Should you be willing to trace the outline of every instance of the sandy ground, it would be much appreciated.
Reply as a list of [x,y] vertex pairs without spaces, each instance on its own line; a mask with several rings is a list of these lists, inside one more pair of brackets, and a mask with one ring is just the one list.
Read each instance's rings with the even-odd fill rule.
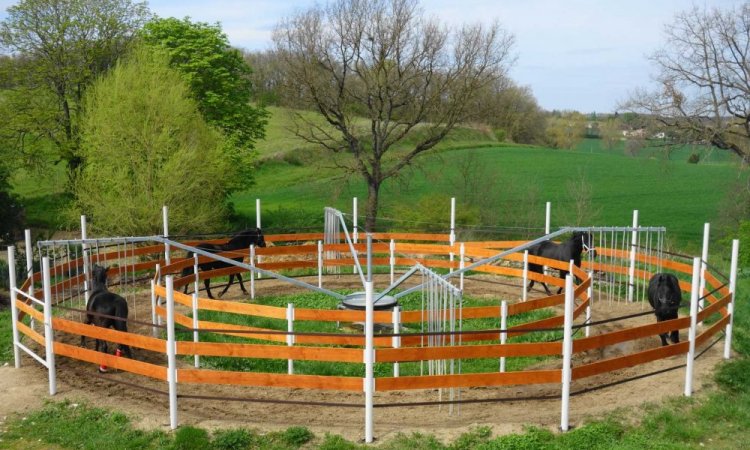
[[[0,419],[14,413],[20,414],[40,407],[46,399],[80,401],[124,412],[130,416],[139,428],[169,428],[168,397],[112,381],[121,380],[167,392],[167,384],[125,373],[98,374],[95,366],[63,357],[57,357],[58,393],[49,397],[46,369],[25,355],[20,369],[15,369],[12,363],[0,368]],[[504,398],[508,401],[463,404],[450,413],[448,407],[429,406],[374,409],[375,436],[382,441],[399,432],[421,432],[433,434],[448,442],[477,425],[490,426],[495,434],[518,432],[527,424],[557,429],[560,422],[560,385],[548,385],[461,389],[462,400]],[[208,428],[243,426],[266,431],[282,429],[295,425],[305,426],[317,433],[331,432],[355,441],[364,436],[364,408],[330,407],[183,398],[179,400],[178,422]],[[574,427],[620,408],[631,408],[683,394],[685,368],[675,370],[574,396],[570,403],[570,424]],[[179,385],[178,394],[224,397],[364,404],[364,395],[351,393],[225,386]],[[572,382],[572,392],[683,364],[686,356],[680,355],[640,366]],[[712,385],[712,373],[716,364],[721,362],[723,345],[716,345],[699,358],[695,366],[694,391],[699,393]],[[466,291],[471,295],[514,300],[520,296],[520,288],[502,284],[467,281]],[[375,393],[375,404],[439,400],[436,390],[403,392]],[[658,337],[631,342],[590,355],[578,355],[573,363],[660,346]],[[624,315],[642,310],[640,305],[602,301],[594,305],[594,320]],[[261,280],[255,286],[260,295],[298,290],[271,280]],[[592,334],[654,321],[650,316],[605,325],[592,330]],[[136,358],[164,364],[165,357],[138,350]],[[352,286],[351,280],[327,280],[326,287]],[[225,299],[244,298],[236,285],[225,295]],[[146,298],[138,307],[138,319],[148,317]],[[555,396],[550,400],[518,400],[537,396]],[[554,367],[556,363],[550,362],[544,367]],[[637,416],[637,408],[630,411],[633,416]],[[538,290],[531,297],[542,295]]]

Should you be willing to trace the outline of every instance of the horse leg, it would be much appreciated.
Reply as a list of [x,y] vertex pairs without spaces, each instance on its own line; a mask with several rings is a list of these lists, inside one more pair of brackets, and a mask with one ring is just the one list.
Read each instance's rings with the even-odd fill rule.
[[[564,280],[565,280],[566,277],[568,273],[567,271],[562,271],[562,269],[559,273],[559,277]],[[557,292],[557,294],[559,294],[563,291],[563,287],[560,287]]]
[[213,299],[215,299],[214,298],[211,293],[210,288],[210,280],[211,279],[208,278],[204,279],[204,284],[207,294],[208,298]]
[[233,283],[234,282],[235,274],[230,274],[228,283],[226,285],[223,290],[222,290],[218,296],[221,297],[226,293],[229,288]]
[[[242,291],[244,294],[248,294],[247,290],[245,289],[241,275],[240,273],[236,274],[238,280]],[[253,275],[252,271],[251,273],[251,277]]]
[[670,339],[673,344],[675,344],[679,343],[679,332],[678,330],[674,330],[671,332]]
[[527,293],[528,292],[532,289],[533,284],[534,286],[535,281],[533,280],[531,280],[528,285],[526,289]]
[[[81,339],[80,346],[85,348],[86,342],[86,337],[85,335],[81,335]],[[91,325],[92,321],[90,316],[88,314],[87,317],[85,321],[84,320],[84,324],[89,325]]]

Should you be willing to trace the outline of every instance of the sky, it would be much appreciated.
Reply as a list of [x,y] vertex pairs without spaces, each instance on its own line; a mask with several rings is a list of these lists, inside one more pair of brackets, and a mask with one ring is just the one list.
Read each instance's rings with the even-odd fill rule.
[[[426,14],[454,27],[467,23],[499,21],[502,26],[515,36],[515,53],[517,60],[509,73],[517,84],[530,87],[540,106],[548,110],[576,110],[586,113],[610,113],[635,89],[649,86],[653,69],[647,58],[664,43],[664,26],[671,23],[676,13],[693,7],[728,9],[744,2],[736,0],[442,0],[422,0],[420,4]],[[271,48],[271,30],[280,20],[315,4],[315,0],[152,0],[147,3],[151,10],[160,17],[189,17],[195,21],[221,24],[232,45],[249,50],[265,50]],[[18,1],[0,0],[0,20],[4,18],[6,8]]]

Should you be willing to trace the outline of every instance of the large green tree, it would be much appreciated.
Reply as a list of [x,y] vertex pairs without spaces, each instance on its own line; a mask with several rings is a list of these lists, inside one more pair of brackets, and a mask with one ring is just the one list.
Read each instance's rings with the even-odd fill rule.
[[91,215],[93,228],[107,234],[153,234],[160,229],[162,204],[170,206],[170,226],[176,233],[216,228],[226,217],[227,181],[236,175],[235,167],[221,154],[225,145],[223,134],[205,123],[181,75],[168,65],[168,57],[149,47],[140,46],[93,86],[87,96],[85,119],[82,123],[82,140],[81,151],[86,161],[75,184],[76,212]]
[[142,36],[146,43],[165,50],[169,57],[171,66],[182,73],[205,120],[223,131],[228,138],[229,144],[225,150],[228,158],[243,170],[239,178],[235,180],[236,188],[247,187],[252,180],[253,147],[256,141],[263,138],[267,114],[263,108],[253,106],[250,102],[252,87],[250,80],[250,67],[246,64],[240,51],[231,47],[219,24],[214,25],[198,22],[192,22],[188,19],[165,18],[152,20],[143,27]]
[[135,33],[151,16],[145,2],[134,2],[130,0],[23,0],[7,9],[7,16],[0,24],[0,45],[12,58],[3,62],[1,74],[3,88],[0,112],[6,119],[0,125],[0,138],[28,160],[39,160],[39,154],[54,156],[67,164],[72,175],[83,161],[79,152],[79,125],[83,95],[94,79],[107,71],[126,50]]

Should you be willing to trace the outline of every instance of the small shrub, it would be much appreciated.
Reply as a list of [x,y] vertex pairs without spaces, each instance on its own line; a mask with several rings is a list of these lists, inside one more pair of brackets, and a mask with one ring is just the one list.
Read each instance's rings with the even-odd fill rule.
[[305,427],[295,426],[289,428],[283,432],[282,438],[289,445],[298,447],[303,445],[312,440],[314,436],[312,432]]
[[171,447],[174,450],[202,450],[210,447],[210,436],[206,430],[190,426],[180,426],[174,436],[174,441]]
[[687,161],[688,163],[693,164],[698,164],[700,161],[700,155],[696,153],[692,153],[689,157]]
[[468,432],[461,435],[449,448],[453,450],[467,450],[474,449],[483,444],[489,441],[492,434],[491,428],[486,426],[481,426],[473,429]]
[[244,450],[249,448],[253,442],[253,436],[249,431],[239,428],[237,429],[219,430],[214,433],[213,448],[219,450]]
[[506,139],[507,135],[505,130],[499,129],[494,131],[494,135],[498,142],[504,142]]

